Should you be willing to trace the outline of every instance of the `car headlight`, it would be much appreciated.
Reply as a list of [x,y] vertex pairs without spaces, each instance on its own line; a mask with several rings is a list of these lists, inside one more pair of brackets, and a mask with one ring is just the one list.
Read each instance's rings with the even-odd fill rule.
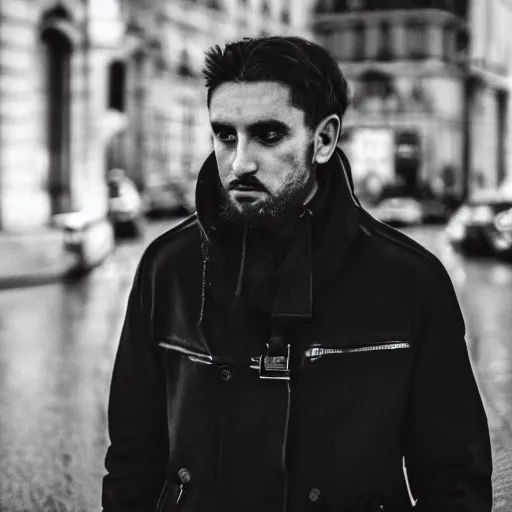
[[500,251],[509,251],[512,247],[512,234],[505,232],[501,232],[497,231],[492,237],[491,241],[493,246],[495,250]]
[[497,230],[501,232],[512,232],[512,208],[497,215],[494,220],[494,225]]

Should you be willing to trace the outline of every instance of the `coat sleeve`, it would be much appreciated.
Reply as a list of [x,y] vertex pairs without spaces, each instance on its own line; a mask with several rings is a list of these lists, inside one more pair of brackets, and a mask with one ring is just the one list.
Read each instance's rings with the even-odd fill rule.
[[138,269],[129,299],[112,376],[108,409],[108,428],[111,443],[106,455],[105,464],[107,473],[103,480],[102,504],[104,512],[129,512],[154,510],[164,483],[168,451],[168,442],[166,413],[165,382],[162,364],[158,357],[152,339],[148,312],[149,304],[144,299],[148,279],[144,277],[141,264]]
[[412,493],[417,500],[416,512],[490,512],[492,508],[492,487],[491,483],[492,463],[488,423],[471,365],[465,340],[465,328],[463,319],[452,284],[444,268],[437,262],[439,266],[434,275],[423,283],[424,299],[421,304],[423,320],[421,324],[418,342],[419,346],[411,379],[410,393],[407,406],[404,437],[405,445],[405,462]]

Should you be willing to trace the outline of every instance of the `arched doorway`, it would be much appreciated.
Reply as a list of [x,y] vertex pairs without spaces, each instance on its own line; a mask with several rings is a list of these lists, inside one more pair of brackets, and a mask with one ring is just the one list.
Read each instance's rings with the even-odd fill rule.
[[[43,29],[41,33],[41,40],[43,44],[46,106],[46,141],[49,157],[48,191],[50,196],[52,214],[70,211],[71,207],[71,157],[70,153],[71,143],[70,133],[71,129],[70,89],[72,44],[69,38],[59,27],[63,17],[62,13],[48,15],[43,24]],[[60,23],[52,23],[56,20]]]

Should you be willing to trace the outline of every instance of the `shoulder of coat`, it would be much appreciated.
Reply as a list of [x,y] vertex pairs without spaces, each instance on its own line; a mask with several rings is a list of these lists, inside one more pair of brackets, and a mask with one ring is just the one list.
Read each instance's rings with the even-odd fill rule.
[[187,252],[190,247],[200,247],[201,241],[201,229],[195,213],[194,213],[165,232],[157,237],[147,246],[142,257],[142,261],[149,265],[162,259],[163,258],[168,259],[169,257],[176,256],[183,252]]
[[434,275],[442,281],[449,280],[448,274],[442,262],[431,252],[423,246],[402,232],[376,219],[363,209],[360,218],[360,228],[367,236],[371,236],[379,243],[392,248],[395,254],[400,254],[402,261],[406,261],[414,267],[422,274]]

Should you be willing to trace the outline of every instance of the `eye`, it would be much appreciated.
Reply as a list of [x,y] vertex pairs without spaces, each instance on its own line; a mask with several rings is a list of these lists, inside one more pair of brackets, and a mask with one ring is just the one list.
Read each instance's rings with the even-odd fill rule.
[[219,141],[226,143],[235,142],[236,140],[236,136],[235,132],[230,131],[226,130],[221,130],[215,133],[215,135]]
[[258,134],[258,138],[263,142],[266,144],[274,144],[278,142],[282,139],[284,134],[276,130],[264,130]]

